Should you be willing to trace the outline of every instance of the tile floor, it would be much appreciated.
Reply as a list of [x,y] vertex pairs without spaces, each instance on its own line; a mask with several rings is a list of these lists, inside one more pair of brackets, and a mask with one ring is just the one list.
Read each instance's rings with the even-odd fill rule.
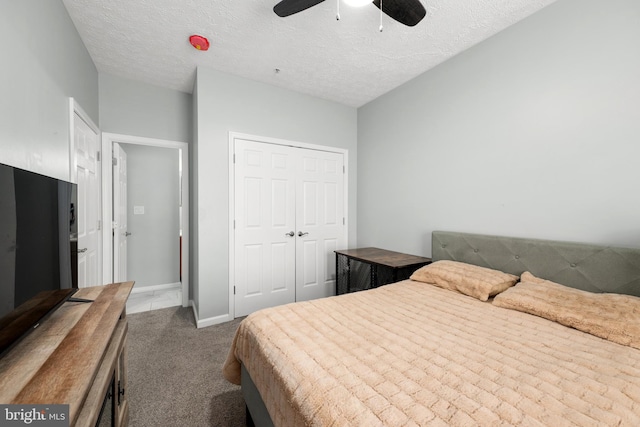
[[126,311],[129,314],[182,305],[182,294],[180,286],[173,287],[155,291],[131,293],[127,302]]

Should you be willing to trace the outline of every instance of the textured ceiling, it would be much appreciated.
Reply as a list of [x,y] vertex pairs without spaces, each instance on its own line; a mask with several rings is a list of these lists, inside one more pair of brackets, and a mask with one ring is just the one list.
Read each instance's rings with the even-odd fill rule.
[[[111,74],[185,92],[192,92],[196,67],[203,66],[338,102],[349,106],[358,107],[389,91],[462,51],[500,31],[556,0],[422,0],[428,13],[416,27],[406,27],[383,15],[384,32],[378,32],[380,12],[373,4],[354,9],[340,2],[340,21],[336,20],[337,0],[329,0],[290,17],[280,18],[271,11],[277,0],[63,0],[66,7],[99,72]],[[211,46],[208,52],[197,51],[189,45],[188,38],[191,34],[202,34],[210,40]]]

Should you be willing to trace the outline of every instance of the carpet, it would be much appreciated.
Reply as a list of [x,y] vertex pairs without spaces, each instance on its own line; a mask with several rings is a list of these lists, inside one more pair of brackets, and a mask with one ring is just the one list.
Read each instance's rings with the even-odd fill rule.
[[239,387],[228,383],[221,374],[221,369],[240,319],[200,329],[196,329],[192,308],[174,307],[129,315],[128,356],[128,396],[130,408],[130,427],[208,426],[235,427],[245,426],[245,412],[244,401]]

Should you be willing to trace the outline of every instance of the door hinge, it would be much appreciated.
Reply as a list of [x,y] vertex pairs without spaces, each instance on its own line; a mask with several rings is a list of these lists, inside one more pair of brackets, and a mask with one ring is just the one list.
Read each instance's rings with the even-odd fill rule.
[[344,216],[343,219],[343,225],[346,225],[346,220]]
[[99,163],[101,160],[101,153],[102,152],[98,151],[96,153],[96,158]]
[[346,166],[343,165],[343,174],[347,173],[346,172]]
[[236,229],[236,220],[233,220],[233,228]]
[[234,295],[236,294],[236,287],[235,286],[233,287]]
[[236,161],[236,155],[234,152],[233,157],[233,162],[235,165]]
[[112,162],[113,166],[117,166],[118,162],[118,159],[114,157],[112,160]]
[[101,229],[101,220],[98,220],[97,223],[97,230],[100,231]]

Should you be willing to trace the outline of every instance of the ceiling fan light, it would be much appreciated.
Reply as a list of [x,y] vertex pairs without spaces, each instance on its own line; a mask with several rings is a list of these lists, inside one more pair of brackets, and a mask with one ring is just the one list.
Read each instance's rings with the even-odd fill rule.
[[344,0],[345,3],[350,6],[355,7],[361,7],[366,5],[372,3],[372,0]]

